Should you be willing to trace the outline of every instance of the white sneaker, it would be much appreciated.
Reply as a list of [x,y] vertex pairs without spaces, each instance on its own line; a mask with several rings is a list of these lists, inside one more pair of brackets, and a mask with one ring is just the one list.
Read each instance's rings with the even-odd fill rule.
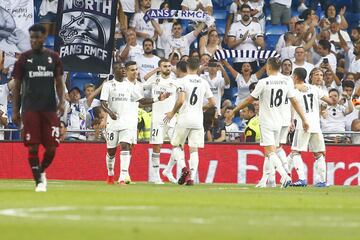
[[47,187],[47,182],[46,173],[44,172],[45,173],[41,173],[41,179],[42,183],[46,186],[44,187]]
[[35,192],[46,192],[47,191],[46,186],[44,183],[40,182],[41,183],[38,183],[35,189]]
[[160,179],[160,180],[155,181],[154,184],[157,185],[161,185],[165,183]]
[[163,170],[162,173],[165,177],[167,177],[169,181],[173,183],[177,183],[177,180],[176,180],[171,172],[167,172],[166,170]]
[[255,187],[256,188],[266,188],[267,186],[267,185],[262,183],[258,183]]
[[272,188],[276,188],[276,182],[272,181],[268,181],[267,186],[268,187]]

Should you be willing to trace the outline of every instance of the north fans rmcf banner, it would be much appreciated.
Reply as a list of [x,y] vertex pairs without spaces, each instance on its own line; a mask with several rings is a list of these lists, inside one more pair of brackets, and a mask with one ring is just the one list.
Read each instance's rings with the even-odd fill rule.
[[[199,165],[198,180],[202,183],[223,183],[246,184],[255,184],[260,180],[262,173],[264,155],[263,154],[263,148],[256,144],[206,144],[204,149],[199,149]],[[105,181],[107,174],[105,159],[106,153],[106,143],[62,143],[57,151],[53,164],[47,173],[50,179],[75,180],[96,180]],[[326,150],[327,178],[327,182],[331,185],[360,185],[360,146],[343,146],[327,146]],[[27,162],[27,149],[23,147],[23,143],[3,142],[0,149],[0,178],[18,179],[22,179],[26,178],[31,179],[32,175]],[[130,167],[130,174],[133,181],[148,181],[152,179],[151,169],[152,169],[151,157],[152,151],[152,146],[148,144],[138,144],[134,147]],[[314,165],[314,159],[311,153],[306,153],[302,155],[306,166],[307,177],[309,185],[313,183]],[[164,168],[168,161],[171,153],[171,146],[165,143],[161,150],[160,168]],[[115,177],[119,177],[119,151],[116,155],[115,172]],[[173,171],[174,175],[180,176],[181,169],[175,166]],[[290,153],[290,146],[285,146],[285,152]],[[293,180],[297,180],[297,176],[295,170],[293,172]],[[277,175],[277,182],[279,182],[279,175]],[[186,159],[190,159],[187,153]],[[43,151],[39,154],[42,156]]]
[[55,50],[59,53],[64,65],[64,70],[69,71],[91,72],[98,73],[110,73],[110,68],[113,48],[114,46],[114,35],[116,19],[117,0],[59,0],[58,7],[57,34],[55,40]]

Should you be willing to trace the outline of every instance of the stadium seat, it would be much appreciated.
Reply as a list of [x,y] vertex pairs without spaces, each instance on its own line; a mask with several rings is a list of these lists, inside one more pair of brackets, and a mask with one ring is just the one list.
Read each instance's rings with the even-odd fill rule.
[[346,20],[347,20],[349,25],[349,29],[359,26],[360,26],[360,13],[355,13],[347,12],[345,16]]
[[55,37],[52,35],[48,35],[46,39],[44,44],[46,48],[50,48],[53,49],[54,45]]
[[[334,4],[337,8],[338,9],[339,9],[344,6],[346,6],[348,10],[350,10],[352,6],[352,0],[329,0],[328,3],[329,4]],[[359,0],[354,0],[357,1]]]
[[266,30],[266,35],[280,35],[288,31],[288,27],[287,26],[279,25],[266,24],[265,28]]
[[216,20],[217,23],[218,21],[219,20],[226,20],[227,14],[228,11],[226,10],[214,10],[213,12],[213,16]]
[[226,20],[225,19],[221,19],[216,21],[216,25],[217,31],[219,35],[224,35],[225,33],[226,24]]

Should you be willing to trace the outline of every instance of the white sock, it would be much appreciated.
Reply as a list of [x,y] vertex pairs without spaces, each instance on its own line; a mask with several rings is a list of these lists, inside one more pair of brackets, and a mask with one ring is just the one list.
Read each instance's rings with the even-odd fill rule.
[[319,177],[319,181],[322,182],[326,182],[326,164],[324,156],[323,155],[316,159],[317,165],[317,172]]
[[289,171],[288,160],[286,156],[286,152],[282,149],[284,148],[280,148],[278,149],[277,149],[276,153],[280,159],[284,168],[287,173],[289,173]]
[[199,160],[198,152],[193,152],[191,153],[190,154],[190,158],[189,162],[190,170],[190,179],[194,181],[195,179],[198,168]]
[[128,174],[129,170],[130,160],[131,156],[129,151],[121,151],[120,154],[120,174],[119,181],[124,181],[126,177]]
[[114,170],[115,160],[115,156],[110,156],[107,152],[106,157],[106,163],[108,174],[108,176],[114,176]]
[[267,156],[266,158],[265,156],[263,166],[263,172],[262,177],[258,184],[261,185],[265,185],[268,180],[270,173],[270,161]]
[[289,154],[287,158],[289,171],[290,175],[292,171],[293,167],[294,169],[293,157],[292,159],[292,154]]
[[284,178],[288,177],[287,173],[283,167],[283,166],[280,159],[279,158],[276,153],[273,152],[269,154],[268,157],[271,163],[274,167],[277,172],[281,175],[282,179],[286,179]]
[[304,169],[304,164],[300,154],[294,154],[292,157],[294,166],[300,180],[304,180],[306,179]]
[[313,175],[313,184],[315,184],[319,182],[320,182],[319,176],[318,171],[319,173],[318,168],[318,162],[316,160],[315,158],[315,160],[313,170],[314,174]]
[[154,175],[156,181],[160,181],[159,164],[160,166],[160,153],[154,153],[153,151],[151,158],[152,162],[152,166]]
[[183,150],[179,147],[174,147],[173,149],[173,153],[174,161],[177,162],[177,163],[180,168],[181,169],[187,166],[186,165],[184,158],[184,154]]
[[172,151],[171,154],[169,161],[166,167],[165,166],[165,171],[168,172],[172,172],[173,167],[176,163],[176,159],[174,157],[174,151]]
[[268,183],[276,183],[276,172],[275,168],[270,161],[269,166],[270,175],[269,173]]

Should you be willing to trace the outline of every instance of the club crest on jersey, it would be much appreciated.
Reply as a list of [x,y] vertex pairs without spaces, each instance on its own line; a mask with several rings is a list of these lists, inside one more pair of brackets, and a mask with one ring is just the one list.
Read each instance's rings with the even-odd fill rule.
[[52,58],[50,57],[48,57],[48,63],[51,64],[52,62]]

